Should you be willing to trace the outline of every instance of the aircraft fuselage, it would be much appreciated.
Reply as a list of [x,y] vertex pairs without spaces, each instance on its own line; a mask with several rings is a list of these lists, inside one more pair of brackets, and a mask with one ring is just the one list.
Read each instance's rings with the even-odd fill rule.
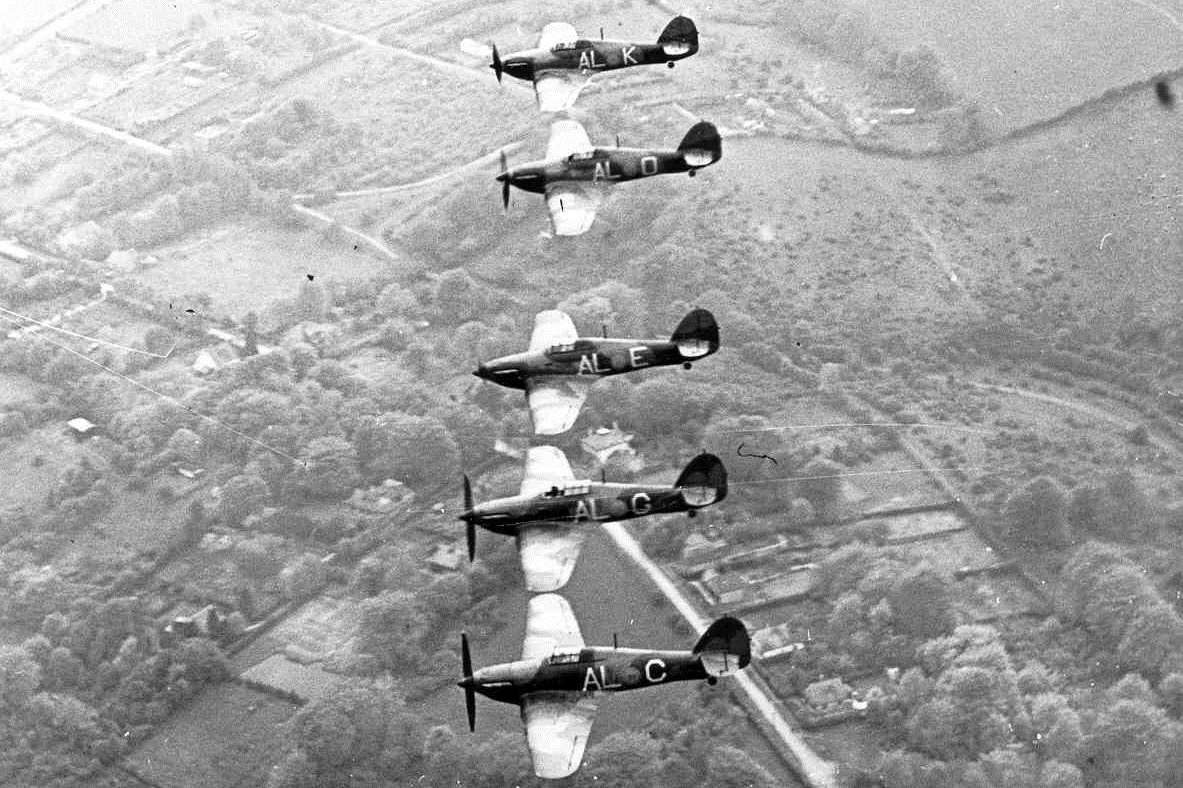
[[542,659],[524,660],[486,667],[476,671],[472,678],[473,690],[500,702],[519,703],[524,695],[543,692],[578,693],[619,692],[679,681],[708,679],[709,675],[702,663],[700,655],[687,651],[658,651],[622,648],[587,647],[575,652],[559,653]]
[[544,193],[548,183],[574,181],[594,183],[612,183],[633,180],[661,174],[675,174],[694,171],[712,163],[713,159],[704,158],[700,161],[689,161],[688,153],[693,156],[694,152],[674,150],[623,148],[597,148],[589,152],[573,154],[563,159],[535,161],[514,167],[498,176],[498,180],[507,180],[514,186],[527,192]]
[[502,57],[504,73],[522,80],[532,81],[538,73],[549,71],[570,71],[589,74],[640,65],[670,63],[694,54],[694,50],[686,45],[673,42],[665,44],[643,43],[633,43],[624,41],[580,39],[568,44],[562,44],[550,49],[533,48],[512,53]]
[[575,482],[567,484],[565,488],[556,487],[539,495],[506,497],[477,504],[465,516],[475,524],[497,533],[515,535],[521,525],[539,522],[556,522],[565,523],[589,521],[608,522],[635,518],[651,514],[675,513],[699,508],[688,503],[681,489],[673,487],[646,486],[614,483]]
[[708,354],[687,343],[685,350],[679,348],[679,344],[668,340],[648,340],[592,338],[579,338],[572,344],[555,346],[544,350],[523,352],[502,357],[480,364],[475,374],[479,377],[509,388],[525,389],[527,378],[534,376],[558,375],[601,377],[625,373],[648,367],[675,365],[694,361]]

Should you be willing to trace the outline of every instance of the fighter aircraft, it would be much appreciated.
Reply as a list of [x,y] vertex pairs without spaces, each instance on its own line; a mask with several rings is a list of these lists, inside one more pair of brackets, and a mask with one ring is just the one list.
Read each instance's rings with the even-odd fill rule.
[[681,364],[688,370],[694,361],[716,352],[719,346],[719,330],[712,314],[705,309],[694,309],[684,317],[668,340],[579,337],[570,316],[558,309],[537,313],[528,351],[483,362],[473,374],[500,385],[525,390],[536,435],[553,435],[565,432],[572,426],[586,397],[585,384],[601,377],[629,372],[640,368]]
[[564,118],[552,122],[545,159],[508,168],[504,154],[501,158],[501,171],[497,178],[502,184],[503,205],[508,208],[510,185],[529,192],[545,193],[555,235],[578,235],[587,231],[593,222],[600,198],[599,186],[661,174],[688,172],[690,176],[721,159],[721,139],[716,126],[703,120],[692,126],[675,150],[643,149],[615,147],[597,148],[592,145],[583,126],[576,120]]
[[705,680],[714,685],[720,677],[739,671],[750,663],[750,638],[742,621],[726,615],[710,625],[690,651],[663,651],[610,647],[586,647],[577,622],[567,601],[556,594],[543,594],[530,598],[522,655],[518,661],[473,670],[467,636],[462,632],[461,641],[463,679],[457,684],[464,689],[470,730],[475,730],[475,692],[500,702],[519,704],[536,775],[550,780],[568,776],[579,769],[601,693],[625,691],[678,681]]
[[500,83],[503,73],[525,81],[533,81],[540,110],[544,112],[555,112],[570,108],[595,73],[637,65],[663,63],[672,69],[675,61],[691,56],[698,51],[698,33],[693,21],[678,15],[667,25],[654,44],[607,40],[580,39],[572,25],[565,23],[551,23],[545,26],[535,48],[512,53],[502,58],[494,44],[491,67]]
[[686,512],[693,518],[697,510],[723,500],[727,493],[727,473],[718,457],[704,452],[689,462],[672,487],[599,482],[576,480],[564,453],[555,446],[538,446],[528,449],[523,480],[518,495],[474,504],[470,481],[464,476],[464,511],[459,518],[467,523],[467,539],[470,562],[475,555],[475,529],[478,525],[490,531],[516,537],[527,588],[533,592],[553,592],[565,585],[573,570],[586,534],[587,522],[624,520],[647,515]]

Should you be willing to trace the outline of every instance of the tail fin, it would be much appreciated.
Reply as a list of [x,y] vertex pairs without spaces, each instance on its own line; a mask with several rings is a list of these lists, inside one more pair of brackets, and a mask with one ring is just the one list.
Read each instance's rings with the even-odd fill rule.
[[694,54],[699,49],[698,31],[692,20],[683,16],[677,16],[666,26],[658,38],[657,43],[661,45],[665,54],[672,57],[684,57]]
[[685,316],[675,329],[670,339],[677,347],[683,358],[698,358],[716,352],[719,346],[719,330],[713,315],[705,309],[694,309]]
[[704,167],[721,159],[721,138],[715,125],[706,121],[698,121],[685,135],[678,147],[678,151],[682,152],[687,165],[692,168]]
[[727,496],[727,474],[724,465],[717,456],[705,452],[695,457],[684,469],[675,483],[675,487],[680,488],[684,499],[689,506],[696,509],[722,501]]
[[710,676],[720,676],[744,668],[750,663],[750,637],[744,624],[739,619],[729,616],[725,616],[718,619],[709,626],[692,649],[692,653],[699,655],[704,668]]

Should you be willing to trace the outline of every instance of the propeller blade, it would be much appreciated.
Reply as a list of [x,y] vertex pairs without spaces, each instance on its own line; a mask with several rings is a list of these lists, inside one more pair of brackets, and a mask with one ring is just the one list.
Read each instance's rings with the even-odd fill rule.
[[[475,552],[475,543],[476,539],[475,526],[471,516],[466,516],[466,534],[468,553],[470,563],[474,560]],[[464,479],[464,505],[466,514],[470,513],[473,507],[473,499],[471,485],[469,478],[465,474]]]
[[472,664],[467,635],[461,632],[462,660],[462,668],[464,675],[464,682],[466,709],[470,732],[475,731],[475,694],[472,681]]
[[494,71],[499,84],[502,82],[503,68],[502,62],[497,48],[494,42],[492,46],[492,62],[491,67]]
[[508,178],[502,182],[502,193],[503,209],[507,211],[508,210],[508,206],[510,194],[510,184]]

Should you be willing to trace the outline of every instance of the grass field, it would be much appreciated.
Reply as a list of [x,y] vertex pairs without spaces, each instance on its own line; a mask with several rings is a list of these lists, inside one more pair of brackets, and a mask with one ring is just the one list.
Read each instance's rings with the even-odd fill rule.
[[[1156,12],[1147,4],[1109,0],[1062,0],[1052,3],[1035,0],[980,0],[971,4],[951,4],[935,1],[873,0],[861,4],[874,28],[886,39],[902,47],[926,42],[938,50],[965,94],[978,101],[995,128],[1011,129],[1058,113],[1113,86],[1132,82],[1180,65],[1180,32],[1169,11]],[[1173,8],[1176,20],[1183,15],[1177,4],[1162,2],[1163,9]]]
[[247,220],[243,222],[225,223],[156,249],[161,264],[134,274],[134,278],[152,288],[164,302],[187,303],[185,296],[206,292],[212,297],[215,315],[240,318],[250,311],[260,311],[276,300],[294,298],[302,281],[310,274],[328,284],[335,280],[363,278],[382,273],[387,265],[367,252],[350,250],[342,244],[329,243],[319,234],[309,230],[277,226],[266,220]]
[[208,788],[232,788],[265,784],[271,768],[285,748],[287,741],[286,723],[299,708],[295,705],[238,684],[227,683],[204,692],[186,708],[163,724],[149,740],[135,750],[127,760],[127,765],[138,774],[158,785],[173,788],[199,785]]

